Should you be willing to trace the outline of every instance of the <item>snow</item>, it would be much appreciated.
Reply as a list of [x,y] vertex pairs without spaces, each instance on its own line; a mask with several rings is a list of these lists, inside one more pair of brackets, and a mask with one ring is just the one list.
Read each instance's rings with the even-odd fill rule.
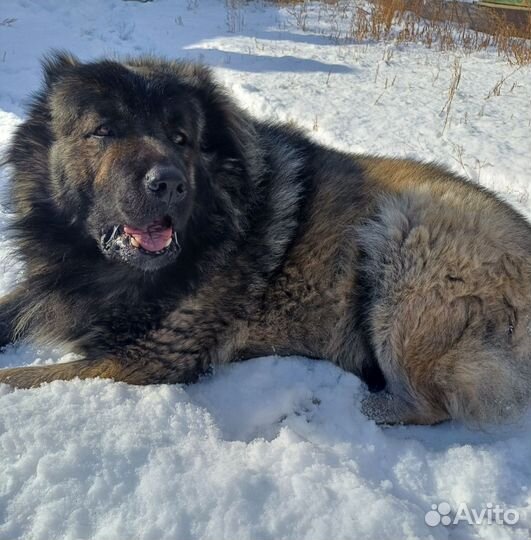
[[[356,378],[327,363],[298,358],[264,358],[219,369],[196,385],[137,388],[105,381],[58,382],[25,392],[0,386],[0,540],[173,539],[295,540],[433,538],[529,539],[531,535],[531,413],[512,425],[473,430],[453,422],[431,427],[379,428],[360,414],[359,403],[365,390]],[[435,52],[420,45],[400,46],[373,42],[351,43],[328,40],[331,23],[317,4],[307,4],[304,33],[295,25],[297,12],[293,6],[201,0],[138,2],[117,1],[3,0],[0,12],[0,148],[4,150],[15,125],[22,119],[29,92],[39,85],[39,57],[51,48],[67,48],[84,59],[105,55],[150,53],[197,60],[216,67],[216,74],[247,110],[258,116],[296,122],[306,127],[317,140],[343,149],[435,160],[493,189],[530,217],[531,69],[513,67],[491,50],[465,55]],[[443,501],[450,504],[453,514],[462,504],[479,512],[493,504],[520,513],[516,525],[458,523],[428,527],[424,515]],[[0,356],[0,367],[69,360],[68,351],[46,351],[27,345],[9,349]],[[10,261],[6,236],[0,232],[3,273],[0,286],[4,292],[14,284],[21,269]],[[463,75],[445,124],[447,99],[456,55]],[[506,77],[498,96],[493,90]],[[0,227],[5,226],[5,215],[0,213]]]

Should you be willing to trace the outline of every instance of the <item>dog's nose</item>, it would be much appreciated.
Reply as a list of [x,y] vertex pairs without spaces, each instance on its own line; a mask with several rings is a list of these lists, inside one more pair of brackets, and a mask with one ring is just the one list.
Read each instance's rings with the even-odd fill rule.
[[180,201],[185,198],[188,190],[187,182],[184,176],[176,167],[170,166],[155,166],[149,170],[145,176],[144,181],[147,194],[158,198],[168,203]]

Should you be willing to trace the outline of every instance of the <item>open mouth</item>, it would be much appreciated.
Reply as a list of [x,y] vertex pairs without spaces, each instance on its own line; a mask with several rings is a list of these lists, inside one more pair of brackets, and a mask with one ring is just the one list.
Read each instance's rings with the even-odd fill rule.
[[178,246],[177,234],[173,229],[170,218],[165,218],[153,222],[144,228],[137,228],[127,225],[123,225],[123,231],[132,247],[143,251],[148,254],[155,255],[161,255],[168,249],[174,240]]
[[121,225],[117,225],[103,232],[100,242],[105,252],[118,251],[125,251],[132,256],[136,253],[146,255],[153,257],[159,257],[171,252],[176,253],[180,252],[181,248],[179,244],[177,233],[174,229],[170,217],[164,217],[164,218],[156,220],[144,227],[137,227],[127,224]]

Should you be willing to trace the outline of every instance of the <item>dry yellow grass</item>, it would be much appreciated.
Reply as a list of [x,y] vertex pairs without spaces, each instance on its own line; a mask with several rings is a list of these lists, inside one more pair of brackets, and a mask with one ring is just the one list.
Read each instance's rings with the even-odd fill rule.
[[495,9],[441,0],[369,0],[363,3],[355,0],[322,0],[318,3],[307,0],[277,0],[273,3],[287,6],[297,27],[304,31],[309,30],[309,5],[319,5],[319,19],[325,19],[330,29],[329,36],[336,40],[369,41],[367,40],[390,41],[397,43],[422,43],[428,47],[443,50],[461,51],[465,53],[493,47],[512,64],[523,66],[531,63],[531,12]]

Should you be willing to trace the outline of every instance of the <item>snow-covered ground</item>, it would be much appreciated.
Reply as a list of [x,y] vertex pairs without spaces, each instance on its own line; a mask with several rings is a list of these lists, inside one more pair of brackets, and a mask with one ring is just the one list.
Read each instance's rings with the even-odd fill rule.
[[[359,401],[365,390],[356,378],[327,363],[298,359],[266,358],[227,367],[194,386],[131,387],[106,381],[59,382],[26,392],[0,387],[0,539],[202,540],[289,540],[531,538],[531,413],[514,425],[474,431],[454,423],[430,427],[379,428],[359,413]],[[39,85],[39,57],[51,48],[67,48],[84,59],[105,55],[152,53],[197,60],[215,66],[218,77],[253,114],[301,123],[320,141],[348,150],[436,160],[494,189],[531,217],[531,68],[515,69],[491,50],[456,59],[456,53],[441,53],[416,45],[398,48],[380,43],[337,43],[327,39],[331,23],[315,5],[304,11],[306,33],[296,26],[298,12],[291,7],[206,0],[159,0],[149,3],[115,0],[1,0],[0,9],[0,147],[4,150],[14,127],[23,116],[28,94]],[[58,351],[41,351],[25,346],[0,355],[0,367],[66,359]],[[462,77],[448,115],[446,102],[457,60]],[[16,278],[18,269],[5,260],[0,287],[6,291]],[[479,526],[467,524],[467,515],[483,511]],[[508,523],[490,525],[497,507]],[[0,253],[6,254],[7,244],[1,235]]]

